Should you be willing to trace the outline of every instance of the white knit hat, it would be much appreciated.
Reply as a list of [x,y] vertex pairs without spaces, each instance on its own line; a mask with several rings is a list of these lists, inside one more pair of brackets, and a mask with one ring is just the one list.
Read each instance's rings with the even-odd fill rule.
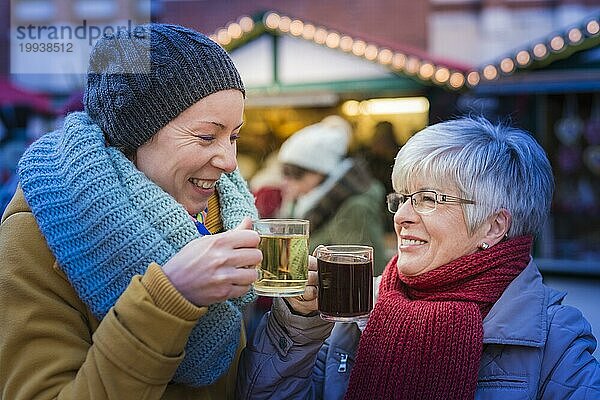
[[306,127],[293,134],[290,138],[283,143],[279,152],[278,158],[281,163],[290,164],[301,167],[305,169],[328,175],[332,172],[346,156],[352,132],[351,125],[344,119],[338,116],[333,115],[325,118],[320,122]]

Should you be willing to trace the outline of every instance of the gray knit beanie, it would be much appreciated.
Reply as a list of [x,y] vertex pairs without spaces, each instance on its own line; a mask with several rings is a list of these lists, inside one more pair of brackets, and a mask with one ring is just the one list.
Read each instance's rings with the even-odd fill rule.
[[234,64],[224,49],[201,33],[177,25],[149,24],[137,27],[134,32],[122,31],[114,35],[102,37],[91,51],[86,90],[84,96],[85,111],[102,130],[109,144],[119,149],[127,155],[132,155],[138,147],[146,142],[159,130],[183,111],[204,97],[221,90],[236,89],[246,93],[240,76]]

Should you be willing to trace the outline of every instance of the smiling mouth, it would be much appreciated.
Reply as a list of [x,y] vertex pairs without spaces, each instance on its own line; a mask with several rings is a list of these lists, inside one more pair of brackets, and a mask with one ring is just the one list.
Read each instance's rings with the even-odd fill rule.
[[420,240],[412,239],[402,239],[401,241],[401,245],[403,246],[407,246],[420,245],[427,243],[428,242]]
[[195,178],[190,178],[189,181],[191,183],[199,188],[207,190],[212,189],[216,186],[216,181],[212,180],[211,181],[203,180]]

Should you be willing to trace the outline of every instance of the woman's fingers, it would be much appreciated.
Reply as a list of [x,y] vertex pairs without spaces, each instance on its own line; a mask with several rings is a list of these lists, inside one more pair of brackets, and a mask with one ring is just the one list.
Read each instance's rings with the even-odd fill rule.
[[309,270],[308,275],[307,285],[311,285],[316,286],[318,285],[318,273],[315,271],[310,271]]
[[253,248],[244,248],[242,249],[235,249],[231,251],[226,264],[233,267],[238,268],[255,268],[255,266],[261,263],[263,256],[261,251],[257,249]]
[[309,271],[317,271],[318,267],[317,262],[317,260],[314,256],[310,255],[309,255],[308,260],[308,267]]
[[306,286],[304,293],[300,296],[300,300],[303,301],[312,301],[316,299],[317,299],[318,293],[318,289],[316,285],[310,285],[310,284]]

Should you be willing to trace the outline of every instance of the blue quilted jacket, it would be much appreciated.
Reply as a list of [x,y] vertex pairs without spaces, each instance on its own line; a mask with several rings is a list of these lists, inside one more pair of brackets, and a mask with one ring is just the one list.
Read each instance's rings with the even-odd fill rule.
[[[591,326],[576,308],[560,304],[566,293],[557,291],[544,285],[538,267],[532,262],[509,286],[484,320],[484,345],[475,400],[563,399],[600,400],[600,365],[592,354],[596,346],[596,341],[591,332]],[[326,326],[316,318],[304,318],[291,315],[285,306],[274,308],[262,321],[255,336],[244,352],[238,391],[239,398],[254,399],[342,399],[347,386],[361,332],[354,324],[337,324],[325,342],[319,345],[317,335],[327,335]]]

